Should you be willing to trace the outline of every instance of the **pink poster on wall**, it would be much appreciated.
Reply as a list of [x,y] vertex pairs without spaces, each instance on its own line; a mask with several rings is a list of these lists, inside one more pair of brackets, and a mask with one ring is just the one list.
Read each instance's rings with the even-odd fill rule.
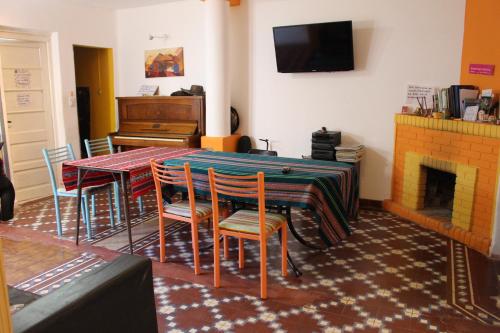
[[494,75],[495,65],[491,64],[470,64],[469,67],[469,73],[472,74],[487,75],[491,76]]

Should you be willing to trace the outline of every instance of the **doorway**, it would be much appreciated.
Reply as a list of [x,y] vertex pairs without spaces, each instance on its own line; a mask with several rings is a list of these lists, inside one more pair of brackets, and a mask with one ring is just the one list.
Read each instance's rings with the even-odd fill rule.
[[116,125],[114,86],[113,51],[111,48],[103,48],[74,45],[74,52],[75,74],[77,92],[77,106],[79,126],[81,153],[81,157],[87,157],[84,144],[84,139],[96,139],[106,137],[110,133],[115,131]]
[[27,41],[23,39],[11,38],[5,38],[0,35],[0,91],[1,99],[0,110],[2,139],[5,143],[1,153],[3,157],[6,173],[10,178],[16,190],[16,202],[20,203],[47,196],[51,193],[50,180],[41,153],[42,148],[54,148],[54,132],[52,94],[50,77],[47,42]]

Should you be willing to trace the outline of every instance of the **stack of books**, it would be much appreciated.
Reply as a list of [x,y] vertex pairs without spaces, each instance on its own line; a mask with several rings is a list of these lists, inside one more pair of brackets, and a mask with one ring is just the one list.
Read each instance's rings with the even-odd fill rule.
[[354,163],[360,161],[364,155],[365,149],[363,145],[347,145],[343,144],[343,145],[338,146],[334,149],[336,149],[336,157],[337,161]]

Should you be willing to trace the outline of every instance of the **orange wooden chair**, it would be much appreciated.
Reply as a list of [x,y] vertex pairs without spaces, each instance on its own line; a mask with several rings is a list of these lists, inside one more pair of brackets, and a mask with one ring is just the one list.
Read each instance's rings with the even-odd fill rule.
[[[209,168],[208,172],[212,197],[214,250],[214,287],[220,287],[220,245],[218,240],[221,234],[224,238],[224,253],[227,258],[227,237],[232,236],[238,238],[239,252],[239,266],[241,270],[244,266],[244,239],[255,240],[260,242],[261,299],[267,299],[267,238],[275,232],[280,232],[282,239],[282,276],[287,276],[287,221],[285,216],[278,214],[266,212],[264,186],[264,173],[259,172],[255,175],[239,176],[216,173],[213,168]],[[218,194],[231,197],[254,198],[258,200],[258,211],[250,210],[239,210],[219,223]]]
[[[195,197],[191,171],[189,163],[185,163],[184,166],[165,166],[152,159],[150,161],[155,185],[159,218],[160,248],[160,262],[166,262],[165,237],[164,229],[165,223],[164,219],[167,218],[179,221],[191,223],[192,243],[194,258],[195,274],[200,274],[199,248],[198,233],[198,224],[204,222],[210,223],[212,216],[212,205],[210,201],[195,200]],[[161,188],[162,184],[166,184],[186,187],[188,192],[188,201],[184,200],[169,204],[163,204],[162,193]]]

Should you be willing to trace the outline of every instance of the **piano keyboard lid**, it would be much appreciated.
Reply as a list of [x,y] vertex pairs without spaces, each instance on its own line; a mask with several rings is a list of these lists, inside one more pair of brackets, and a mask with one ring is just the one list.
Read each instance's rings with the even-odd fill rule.
[[118,134],[131,133],[141,133],[145,135],[149,133],[177,135],[193,135],[197,133],[198,127],[198,123],[195,121],[184,121],[180,122],[123,122],[120,127]]

